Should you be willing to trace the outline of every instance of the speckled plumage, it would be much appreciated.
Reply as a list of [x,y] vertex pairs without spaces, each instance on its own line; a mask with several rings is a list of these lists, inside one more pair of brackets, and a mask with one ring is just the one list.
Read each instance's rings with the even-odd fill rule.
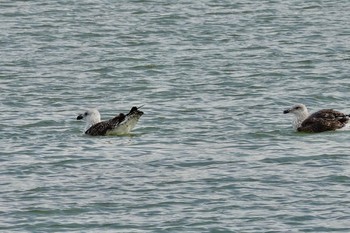
[[301,126],[297,129],[300,132],[318,132],[331,131],[343,128],[348,122],[349,121],[349,117],[343,113],[336,111],[332,109],[323,109],[312,114],[306,119],[302,122]]
[[93,136],[100,136],[107,135],[109,131],[111,131],[121,122],[125,119],[125,115],[122,113],[119,114],[119,115],[109,120],[100,122],[91,126],[89,129],[85,131],[85,135],[86,134]]

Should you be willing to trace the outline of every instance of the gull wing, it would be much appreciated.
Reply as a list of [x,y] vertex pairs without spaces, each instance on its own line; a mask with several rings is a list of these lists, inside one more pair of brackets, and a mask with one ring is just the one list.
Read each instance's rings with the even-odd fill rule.
[[93,136],[102,136],[106,135],[109,131],[113,130],[117,125],[125,119],[125,115],[122,113],[119,114],[119,115],[107,121],[103,121],[96,124],[90,127],[85,133],[86,134]]
[[346,115],[343,113],[336,111],[332,109],[324,109],[314,113],[304,120],[301,125],[297,130],[301,132],[318,132],[331,131],[342,128],[343,127],[348,123],[349,119],[348,115]]

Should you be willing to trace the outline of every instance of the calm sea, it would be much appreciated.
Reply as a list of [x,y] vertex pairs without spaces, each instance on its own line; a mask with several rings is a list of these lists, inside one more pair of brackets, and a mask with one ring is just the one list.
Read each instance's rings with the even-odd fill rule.
[[[350,131],[309,134],[294,133],[291,124],[291,116],[282,115],[283,110],[296,103],[305,103],[311,111],[330,107],[350,114],[350,1],[252,0],[232,1],[211,0],[181,1],[141,0],[23,1],[1,0],[0,8],[0,232],[277,232],[350,232]],[[131,135],[120,137],[91,137],[83,135],[84,123],[76,120],[76,116],[90,107],[99,108],[103,119],[108,119],[135,106],[143,105],[144,114]]]

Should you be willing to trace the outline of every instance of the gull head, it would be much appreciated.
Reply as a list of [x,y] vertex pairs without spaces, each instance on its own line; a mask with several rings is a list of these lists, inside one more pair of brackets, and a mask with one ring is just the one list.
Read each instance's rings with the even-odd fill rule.
[[295,104],[290,108],[283,111],[284,114],[292,113],[295,116],[292,122],[293,126],[294,129],[296,130],[300,127],[302,123],[309,115],[308,111],[305,105],[303,104]]
[[100,114],[98,110],[96,109],[90,109],[84,112],[85,113],[80,114],[77,116],[77,120],[84,120],[86,122],[86,126],[85,128],[86,130],[91,127],[91,126],[100,122],[101,121],[100,116]]
[[298,117],[301,116],[305,116],[305,115],[307,116],[308,115],[308,111],[305,105],[303,104],[296,104],[290,108],[283,111],[284,115],[285,114],[291,113]]

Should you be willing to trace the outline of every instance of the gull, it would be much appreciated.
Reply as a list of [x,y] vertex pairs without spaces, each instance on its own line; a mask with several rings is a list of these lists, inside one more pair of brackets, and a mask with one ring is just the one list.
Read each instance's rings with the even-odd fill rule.
[[293,127],[295,131],[302,132],[315,133],[319,132],[339,130],[345,127],[349,120],[349,115],[343,113],[332,109],[323,109],[316,112],[310,115],[305,105],[303,104],[297,104],[288,109],[284,110],[284,114],[290,113],[294,114],[294,118],[292,122]]
[[84,131],[85,134],[93,136],[118,135],[122,135],[127,134],[134,128],[140,118],[144,113],[138,109],[142,107],[137,107],[133,106],[127,114],[120,113],[120,114],[109,120],[101,121],[101,117],[99,111],[96,109],[90,109],[86,111],[82,114],[78,115],[77,120],[85,120],[86,123]]

